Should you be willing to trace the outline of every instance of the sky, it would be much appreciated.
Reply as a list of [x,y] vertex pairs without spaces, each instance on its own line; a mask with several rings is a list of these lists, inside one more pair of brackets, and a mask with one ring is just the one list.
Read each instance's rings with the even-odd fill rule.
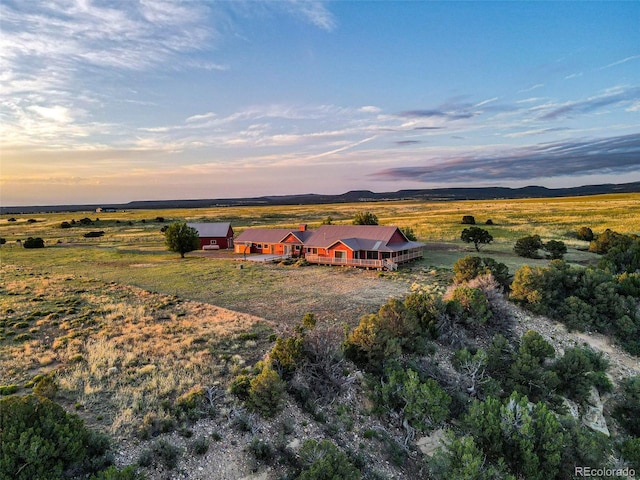
[[640,2],[556,2],[305,1],[15,0],[0,0],[0,205],[31,205],[123,203],[135,200],[221,198],[311,193],[334,194],[363,189],[380,192],[419,188],[543,185],[550,188],[640,180]]

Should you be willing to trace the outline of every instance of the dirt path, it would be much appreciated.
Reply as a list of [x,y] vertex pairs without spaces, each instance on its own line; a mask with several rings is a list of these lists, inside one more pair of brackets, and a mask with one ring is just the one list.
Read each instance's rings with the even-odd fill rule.
[[629,354],[616,345],[607,337],[601,334],[580,332],[569,332],[563,324],[551,320],[545,317],[533,315],[511,304],[509,306],[516,321],[516,331],[520,336],[530,329],[538,331],[544,338],[555,347],[557,356],[562,354],[566,348],[587,344],[595,350],[603,352],[610,363],[609,372],[616,382],[623,378],[635,375],[640,375],[640,359]]

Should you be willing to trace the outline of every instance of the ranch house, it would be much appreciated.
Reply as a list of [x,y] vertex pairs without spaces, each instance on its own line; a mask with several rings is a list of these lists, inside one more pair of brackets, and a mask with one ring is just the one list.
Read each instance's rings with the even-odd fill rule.
[[197,230],[200,242],[200,249],[205,250],[213,250],[233,248],[234,242],[234,233],[230,223],[228,222],[223,222],[215,223],[187,223],[188,226]]
[[422,257],[425,244],[408,240],[398,227],[392,226],[326,225],[314,231],[313,235],[305,242],[305,259],[310,263],[333,265],[343,265],[392,270],[396,270],[399,264],[405,263]]
[[304,245],[306,241],[313,233],[307,229],[307,224],[301,224],[297,230],[287,229],[254,228],[243,231],[235,240],[235,253],[250,254],[248,253],[270,254],[297,257],[301,256],[304,251]]

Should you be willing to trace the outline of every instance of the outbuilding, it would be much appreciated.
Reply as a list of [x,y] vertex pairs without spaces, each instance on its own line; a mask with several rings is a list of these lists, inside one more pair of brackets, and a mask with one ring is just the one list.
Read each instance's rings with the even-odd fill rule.
[[208,223],[187,223],[188,226],[197,230],[200,242],[200,249],[204,250],[233,249],[234,242],[233,238],[234,234],[233,230],[229,222],[212,222]]

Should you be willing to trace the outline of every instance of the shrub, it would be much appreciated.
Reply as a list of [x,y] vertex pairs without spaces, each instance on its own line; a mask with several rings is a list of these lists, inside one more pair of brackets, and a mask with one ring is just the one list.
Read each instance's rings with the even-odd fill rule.
[[303,338],[300,336],[293,336],[295,337],[277,338],[275,346],[272,349],[269,354],[269,358],[273,363],[275,369],[285,375],[289,375],[293,373],[301,361],[302,357],[302,352]]
[[507,376],[504,381],[506,391],[514,391],[526,396],[533,401],[549,398],[558,386],[559,380],[555,373],[545,367],[545,360],[555,357],[555,350],[537,331],[529,330],[522,337],[519,348],[511,358],[511,363],[508,368]]
[[51,375],[47,375],[40,379],[36,384],[33,389],[33,393],[40,397],[47,398],[51,400],[54,398],[58,390],[58,386],[56,380]]
[[359,324],[350,334],[345,343],[345,355],[357,363],[375,371],[380,371],[385,358],[399,355],[404,348],[410,350],[416,345],[416,341],[421,335],[420,323],[416,315],[401,302],[393,298],[379,309],[379,313],[362,316]]
[[205,389],[199,385],[193,387],[188,391],[178,397],[174,404],[173,410],[178,417],[185,416],[192,420],[198,419],[205,396]]
[[637,312],[639,298],[627,295],[636,290],[636,279],[617,277],[606,271],[600,269],[571,267],[561,260],[552,260],[547,268],[523,266],[517,271],[512,286],[511,299],[521,304],[535,313],[546,315],[566,323],[569,328],[576,329],[592,328],[597,331],[615,336],[623,348],[633,354],[640,354],[640,316]]
[[89,480],[143,480],[146,478],[144,475],[136,473],[135,466],[128,466],[122,469],[121,470],[114,466],[112,466],[97,474],[91,476]]
[[0,238],[0,245],[2,245],[6,244],[6,239],[1,237]]
[[301,320],[301,324],[303,328],[307,329],[311,329],[315,328],[316,324],[316,319],[314,314],[309,312],[306,312]]
[[249,393],[252,377],[251,375],[245,374],[239,374],[232,379],[229,385],[229,392],[235,395],[242,400],[247,400],[249,397]]
[[378,217],[370,211],[365,211],[356,213],[356,214],[352,223],[354,225],[378,225]]
[[407,311],[416,316],[421,332],[433,338],[437,338],[437,324],[445,314],[446,306],[440,294],[421,292],[413,292],[405,298],[404,304]]
[[311,402],[326,403],[332,402],[349,384],[348,372],[345,368],[342,347],[344,340],[344,329],[337,326],[317,328],[310,331],[304,338],[303,348],[304,366],[298,369],[289,383],[289,388],[297,399],[304,405]]
[[69,222],[65,221],[63,221],[62,223],[61,221],[60,228],[63,229],[67,229],[72,227],[72,226]]
[[576,235],[577,239],[585,241],[591,241],[594,239],[594,235],[592,230],[588,227],[582,227],[577,230]]
[[397,364],[391,364],[385,370],[385,381],[375,390],[376,400],[378,410],[398,412],[412,427],[422,431],[426,431],[431,429],[445,421],[449,415],[449,406],[451,398],[439,385],[434,379],[421,380],[416,372],[410,369],[405,370]]
[[34,238],[32,237],[28,237],[23,243],[23,247],[28,249],[43,248],[45,247],[44,241],[42,238],[38,237]]
[[361,477],[360,471],[350,462],[346,454],[338,449],[333,443],[328,440],[323,440],[319,442],[315,440],[309,439],[304,442],[299,452],[300,460],[304,468],[296,480],[359,480]]
[[13,384],[11,385],[4,385],[0,386],[0,395],[10,395],[18,391],[19,387],[17,385]]
[[516,271],[514,279],[511,285],[510,299],[521,304],[533,312],[539,314],[547,314],[552,306],[550,303],[550,298],[546,283],[546,270],[540,267],[533,267],[525,265]]
[[529,399],[514,392],[510,397],[503,402],[490,396],[485,402],[474,402],[464,420],[467,430],[474,438],[477,445],[494,465],[507,465],[512,473],[518,477],[530,480],[542,480],[548,478],[556,478],[560,468],[564,434],[562,427],[553,412],[543,403],[529,404]]
[[589,251],[600,254],[606,254],[611,249],[617,247],[624,249],[628,248],[634,239],[630,236],[618,233],[607,228],[603,233],[598,235],[590,242]]
[[250,383],[248,404],[255,410],[266,417],[271,417],[276,415],[282,407],[284,392],[285,394],[285,384],[277,373],[270,366],[265,364],[260,374],[253,378]]
[[454,283],[464,283],[486,272],[481,258],[476,256],[471,256],[469,255],[456,261],[453,266],[454,275],[453,279]]
[[615,415],[627,431],[632,435],[640,438],[640,415],[637,414],[640,412],[640,375],[623,379],[621,390],[615,411]]
[[613,247],[608,250],[599,263],[599,268],[608,270],[613,273],[634,273],[640,271],[640,240],[635,240],[627,245],[618,245]]
[[598,465],[599,468],[613,467],[611,460],[613,456],[613,448],[611,440],[603,434],[592,430],[571,417],[561,417],[560,420],[564,430],[563,438],[565,444],[562,453],[561,469],[557,478],[575,478],[575,465]]
[[209,438],[201,436],[194,439],[191,443],[189,448],[191,452],[197,455],[204,455],[208,451],[209,447]]
[[473,243],[476,251],[479,251],[479,244],[488,244],[493,241],[493,237],[488,231],[478,227],[471,227],[463,230],[461,234],[461,240],[467,243]]
[[567,252],[567,248],[564,242],[555,240],[551,240],[544,244],[544,250],[548,252],[548,258],[553,259],[562,259]]
[[136,434],[142,439],[147,439],[151,437],[154,437],[162,433],[167,433],[171,431],[175,428],[175,420],[165,413],[160,414],[152,412],[148,412],[144,417],[141,423],[138,425]]
[[483,325],[490,321],[493,315],[487,297],[480,289],[463,286],[455,288],[452,293],[450,303],[453,302],[453,310],[458,313],[462,321],[471,325]]
[[181,452],[180,448],[175,446],[165,439],[159,439],[152,445],[152,451],[156,459],[158,459],[166,468],[171,470],[177,467]]
[[475,225],[476,223],[474,216],[468,215],[466,215],[462,217],[462,224]]
[[523,237],[517,240],[514,248],[514,252],[519,256],[526,258],[539,258],[538,250],[543,248],[543,243],[539,235],[534,235],[530,236]]
[[84,234],[83,237],[88,238],[95,238],[103,236],[105,232],[103,231],[92,231]]
[[454,283],[462,283],[467,282],[479,276],[490,273],[499,284],[508,289],[510,278],[508,267],[504,264],[496,261],[489,257],[482,258],[475,256],[466,256],[456,261],[453,266],[454,275],[453,279]]
[[74,466],[78,466],[85,460],[87,453],[85,442],[87,438],[87,432],[82,421],[75,415],[67,414],[61,406],[48,399],[32,395],[22,397],[12,396],[0,399],[0,478],[9,478],[17,480],[44,480],[62,477],[64,472]]
[[411,227],[402,227],[401,230],[405,237],[410,241],[417,241],[417,237],[414,231]]
[[630,438],[623,441],[620,447],[620,451],[624,459],[629,463],[630,467],[636,470],[636,472],[640,470],[640,438],[636,437],[637,438]]
[[445,449],[439,449],[429,462],[429,469],[432,477],[438,480],[463,479],[468,480],[485,480],[500,479],[515,480],[515,477],[508,475],[505,465],[501,463],[497,465],[488,464],[486,456],[482,450],[477,446],[473,436],[467,435],[459,438],[455,438]]
[[269,442],[264,440],[257,437],[253,437],[251,441],[247,447],[247,450],[254,456],[256,460],[261,461],[268,461],[272,456],[274,452],[273,446]]
[[494,221],[493,223],[492,219],[487,219],[485,223],[487,225],[494,225]]
[[562,357],[555,362],[553,369],[556,373],[560,381],[559,386],[560,391],[573,400],[582,403],[588,399],[592,385],[596,387],[596,383],[600,384],[602,389],[607,390],[612,388],[606,376],[596,375],[606,370],[606,362],[600,353],[600,357],[592,349],[576,347],[567,349]]

